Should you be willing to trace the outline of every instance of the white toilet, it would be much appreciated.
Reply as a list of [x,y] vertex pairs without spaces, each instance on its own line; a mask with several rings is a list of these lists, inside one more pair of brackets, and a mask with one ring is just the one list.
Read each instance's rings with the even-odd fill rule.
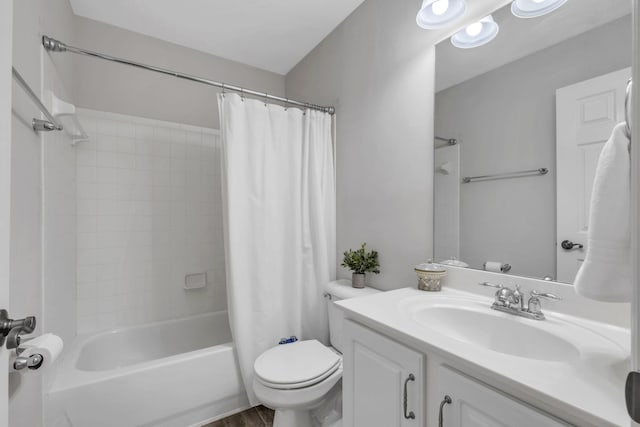
[[[342,328],[343,316],[341,311],[332,304],[339,300],[372,294],[380,291],[367,287],[360,289],[353,288],[349,280],[339,280],[328,284],[325,288],[329,297],[328,310],[331,347],[326,346],[316,340],[299,341],[291,344],[279,345],[266,351],[257,358],[254,364],[254,374],[253,389],[258,399],[265,405],[276,410],[273,427],[317,427],[318,423],[313,423],[311,411],[319,407],[329,398],[341,392],[342,362]],[[341,426],[339,421],[330,426]]]

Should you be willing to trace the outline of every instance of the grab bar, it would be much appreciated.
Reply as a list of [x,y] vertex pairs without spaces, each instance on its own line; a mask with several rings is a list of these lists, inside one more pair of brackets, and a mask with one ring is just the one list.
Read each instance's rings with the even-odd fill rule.
[[48,131],[55,130],[59,131],[63,130],[63,127],[48,110],[39,98],[34,92],[16,69],[12,66],[13,77],[16,81],[23,89],[47,119],[46,121],[34,118],[32,121],[32,126],[35,131]]
[[520,177],[528,176],[533,175],[545,175],[550,171],[546,168],[541,168],[537,169],[512,172],[496,174],[477,176],[465,177],[462,180],[463,183],[470,183],[474,181],[490,180],[495,179],[502,179]]

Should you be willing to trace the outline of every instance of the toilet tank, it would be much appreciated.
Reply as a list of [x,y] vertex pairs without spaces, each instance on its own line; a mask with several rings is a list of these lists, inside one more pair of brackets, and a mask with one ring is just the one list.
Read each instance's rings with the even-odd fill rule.
[[342,353],[343,351],[343,327],[344,315],[343,311],[336,307],[334,303],[341,300],[351,298],[369,295],[381,292],[381,291],[368,287],[362,288],[353,288],[350,280],[342,280],[332,281],[325,286],[325,291],[331,297],[328,302],[328,314],[330,334],[330,342],[333,347]]

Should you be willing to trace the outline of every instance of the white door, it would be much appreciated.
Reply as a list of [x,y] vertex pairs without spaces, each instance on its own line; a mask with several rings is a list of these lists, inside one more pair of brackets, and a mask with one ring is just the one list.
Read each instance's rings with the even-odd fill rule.
[[[9,309],[9,257],[10,237],[9,233],[10,227],[10,203],[11,115],[11,99],[12,81],[11,66],[12,62],[13,0],[6,1],[0,1],[0,308]],[[8,363],[9,352],[2,346],[0,350],[0,427],[8,427]]]
[[343,427],[420,427],[424,425],[424,386],[423,355],[381,335],[350,321],[344,321],[345,345],[343,357],[344,368],[343,379]]
[[[626,85],[632,70],[628,68],[556,90],[556,121],[557,137],[556,141],[557,209],[557,281],[572,283],[586,253],[587,237],[591,191],[598,159],[601,150],[615,125],[624,120],[624,102]],[[583,245],[581,249],[577,245],[571,249],[562,247],[565,241]]]
[[[632,369],[640,371],[640,214],[639,210],[640,204],[640,150],[633,148],[631,154],[631,168],[632,178],[631,183],[632,221],[632,254],[633,278],[635,282],[631,313]],[[634,94],[631,98],[630,115],[632,127],[632,143],[636,148],[640,137],[638,127],[640,123],[640,89],[640,53],[638,48],[640,44],[640,26],[636,24],[633,28],[633,75],[634,85],[633,90]],[[640,18],[640,0],[633,0],[633,22],[637,23]],[[631,422],[630,426],[640,426],[640,423]]]
[[439,395],[434,397],[443,401],[446,395],[451,398],[450,403],[442,404],[442,427],[566,427],[570,424],[563,423],[548,415],[533,409],[528,406],[510,398],[470,378],[441,366],[438,373],[438,387]]

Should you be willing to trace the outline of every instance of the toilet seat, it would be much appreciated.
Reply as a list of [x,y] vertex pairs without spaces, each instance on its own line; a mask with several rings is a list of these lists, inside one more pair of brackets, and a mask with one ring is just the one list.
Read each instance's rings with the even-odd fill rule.
[[343,371],[341,363],[338,369],[331,375],[324,380],[314,385],[298,389],[275,389],[264,385],[254,376],[253,388],[259,401],[263,404],[273,409],[295,409],[299,410],[303,408],[306,410],[310,409],[321,403],[329,391],[340,384]]
[[268,388],[283,390],[293,390],[312,386],[324,380],[333,374],[340,368],[342,360],[340,356],[316,340],[308,340],[278,346],[268,350],[256,359],[254,365],[255,379]]

